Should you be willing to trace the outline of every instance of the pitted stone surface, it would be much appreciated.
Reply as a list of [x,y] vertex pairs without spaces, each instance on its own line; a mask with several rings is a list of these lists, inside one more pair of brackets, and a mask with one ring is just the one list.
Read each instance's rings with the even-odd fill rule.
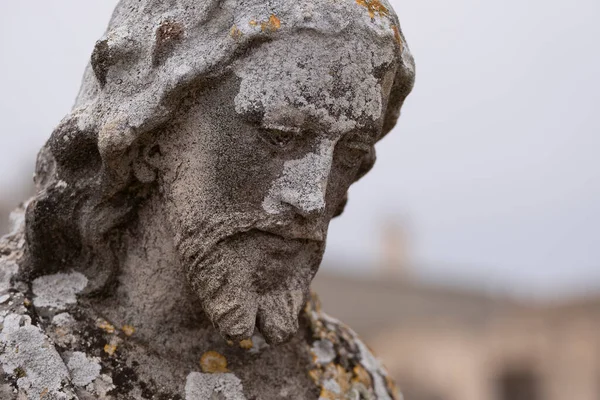
[[334,360],[337,354],[336,354],[334,346],[332,342],[326,339],[322,339],[314,342],[311,350],[315,358],[315,363],[323,365],[327,365]]
[[74,352],[69,359],[67,366],[70,372],[72,383],[77,386],[84,387],[93,382],[100,375],[101,367],[98,359],[91,358],[82,352]]
[[69,383],[69,374],[63,361],[46,336],[40,328],[32,325],[29,317],[16,314],[11,314],[5,318],[4,325],[0,338],[3,349],[0,359],[4,372],[11,375],[16,374],[18,378],[17,383],[19,390],[26,394],[28,399],[39,400],[44,398],[69,399],[75,398],[74,394],[67,387]]
[[392,129],[414,81],[414,63],[395,14],[387,1],[243,0],[120,0],[105,35],[96,43],[74,109],[57,127],[39,154],[35,177],[38,193],[14,214],[12,234],[0,239],[0,297],[2,365],[14,397],[71,399],[76,396],[109,400],[154,398],[187,399],[360,398],[394,399],[393,383],[353,332],[318,311],[309,286],[321,263],[330,219],[343,213],[349,187],[374,167],[376,143]]
[[311,153],[305,155],[302,159],[286,161],[281,177],[273,182],[268,194],[263,203],[264,210],[271,214],[276,214],[281,212],[291,205],[306,214],[324,209],[326,205],[324,200],[327,184],[327,180],[331,167],[335,143],[329,140],[325,140],[319,146],[319,154]]
[[[276,41],[254,53],[243,67],[235,71],[242,79],[239,93],[236,97],[236,112],[245,113],[257,108],[268,110],[264,117],[265,125],[277,126],[280,116],[273,113],[306,111],[309,116],[324,120],[333,131],[346,132],[357,127],[357,121],[366,118],[373,121],[381,117],[383,110],[381,86],[374,74],[374,70],[382,65],[392,63],[394,56],[393,42],[383,48],[375,47],[373,52],[367,41],[357,40],[352,47],[344,46],[345,39],[334,39],[332,43],[325,47],[311,45],[315,40],[308,34],[307,38],[299,42],[300,46],[291,47],[285,40]],[[256,78],[262,76],[265,72],[271,85],[262,85]],[[281,82],[290,78],[294,80],[291,84],[283,86]],[[330,63],[314,63],[314,60],[328,60]],[[311,63],[319,68],[307,68]],[[307,81],[316,84],[307,85]],[[288,110],[280,110],[286,106]]]
[[77,299],[76,295],[82,291],[86,287],[88,280],[83,274],[76,272],[66,274],[62,273],[45,276],[35,279],[32,284],[32,288],[34,296],[34,306],[42,308],[46,307],[58,310],[64,310],[68,305],[77,304]]
[[187,378],[185,391],[186,395],[185,400],[201,400],[215,398],[220,398],[226,400],[246,400],[246,397],[244,396],[241,381],[235,375],[230,373],[218,374],[205,374],[197,372],[191,372]]

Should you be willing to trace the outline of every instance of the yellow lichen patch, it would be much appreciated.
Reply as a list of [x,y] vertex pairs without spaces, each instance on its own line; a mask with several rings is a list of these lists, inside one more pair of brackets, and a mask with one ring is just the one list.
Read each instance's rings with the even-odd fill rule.
[[235,25],[234,24],[231,28],[229,33],[232,38],[237,39],[241,37],[242,35],[242,33],[240,29]]
[[357,4],[364,7],[368,10],[369,16],[373,19],[377,14],[379,17],[388,16],[390,11],[378,0],[356,0]]
[[24,306],[27,307],[31,306],[32,303],[31,302],[29,299],[25,298],[23,302]]
[[225,373],[230,371],[227,368],[227,361],[225,357],[217,352],[213,351],[208,351],[202,355],[200,363],[201,368],[204,373]]
[[312,359],[312,363],[315,364],[317,364],[318,358],[318,356],[311,350]]
[[320,393],[320,395],[319,399],[330,400],[341,400],[341,399],[340,395],[326,389],[322,389]]
[[316,385],[320,385],[321,378],[323,374],[321,370],[319,369],[314,369],[309,371],[309,376]]
[[254,27],[258,25],[258,22],[255,20],[250,20],[249,23],[250,26]]
[[356,365],[353,370],[354,376],[352,380],[355,383],[359,383],[363,384],[366,388],[368,388],[372,387],[372,380],[370,374],[360,365]]
[[402,398],[399,394],[399,391],[397,387],[395,382],[387,376],[385,376],[385,381],[388,391],[391,395],[393,400],[397,400]]
[[135,329],[133,326],[129,325],[123,325],[121,329],[126,336],[131,336],[135,333]]
[[247,339],[246,340],[242,340],[239,344],[240,348],[247,350],[251,349],[253,347],[253,343],[251,339]]
[[[336,400],[346,400],[352,398],[353,393],[355,393],[354,382],[351,381],[352,373],[346,370],[343,366],[334,363],[330,363],[324,368],[318,368],[310,371],[309,376],[321,391],[320,396],[321,399]],[[336,387],[336,389],[332,391],[332,387]]]
[[340,388],[342,394],[346,394],[350,392],[351,388],[351,373],[345,370],[345,368],[340,365],[336,365],[336,372],[337,382]]
[[107,321],[103,319],[98,319],[96,322],[96,326],[101,329],[110,334],[111,334],[115,332],[115,327]]
[[110,356],[114,355],[117,349],[117,346],[118,345],[110,343],[112,344],[106,344],[104,347],[104,352],[108,354]]

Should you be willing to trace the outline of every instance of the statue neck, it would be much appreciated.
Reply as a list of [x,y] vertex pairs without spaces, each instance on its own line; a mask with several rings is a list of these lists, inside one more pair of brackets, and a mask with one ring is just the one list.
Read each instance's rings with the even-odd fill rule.
[[163,209],[159,196],[155,195],[139,209],[137,226],[124,234],[125,251],[120,266],[116,285],[111,296],[100,302],[98,310],[114,325],[130,325],[135,328],[137,337],[149,344],[175,332],[199,335],[201,330],[212,329],[209,322],[202,312],[200,301],[193,293],[187,282],[173,242],[173,235]]

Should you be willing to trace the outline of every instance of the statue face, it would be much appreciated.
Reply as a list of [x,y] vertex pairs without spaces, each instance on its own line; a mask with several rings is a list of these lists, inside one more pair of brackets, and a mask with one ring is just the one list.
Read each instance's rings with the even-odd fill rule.
[[257,323],[267,342],[283,342],[298,330],[298,316],[322,257],[329,221],[343,204],[348,188],[357,178],[361,165],[372,154],[375,141],[379,136],[393,70],[390,66],[394,48],[371,49],[359,39],[319,38],[317,43],[309,34],[298,35],[264,44],[232,68],[232,72],[209,87],[203,86],[187,97],[169,126],[160,133],[146,151],[149,162],[157,167],[164,204],[188,280],[202,301],[206,314],[225,337],[234,340],[250,338]]

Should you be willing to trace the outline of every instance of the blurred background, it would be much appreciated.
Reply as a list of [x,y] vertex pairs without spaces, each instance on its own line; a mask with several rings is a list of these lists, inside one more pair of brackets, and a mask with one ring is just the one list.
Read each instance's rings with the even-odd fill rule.
[[[328,312],[349,324],[367,340],[398,382],[407,400],[598,400],[600,396],[600,121],[597,110],[600,105],[600,2],[596,0],[543,0],[488,2],[473,0],[391,0],[417,63],[417,83],[397,127],[377,146],[378,161],[372,172],[350,189],[350,202],[342,218],[332,222],[325,261],[314,285]],[[6,232],[9,211],[32,192],[31,180],[36,153],[71,106],[95,41],[102,36],[116,0],[32,0],[25,2],[0,1],[0,233]]]

